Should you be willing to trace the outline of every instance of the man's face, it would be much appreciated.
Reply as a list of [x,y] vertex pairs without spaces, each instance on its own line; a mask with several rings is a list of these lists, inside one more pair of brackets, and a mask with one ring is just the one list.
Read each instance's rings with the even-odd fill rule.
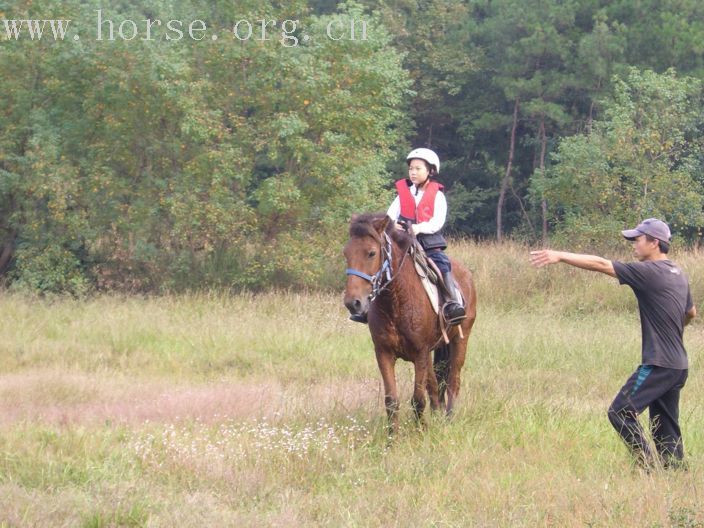
[[659,252],[659,245],[658,240],[648,241],[645,235],[640,235],[632,241],[635,257],[640,261],[645,261],[653,259]]

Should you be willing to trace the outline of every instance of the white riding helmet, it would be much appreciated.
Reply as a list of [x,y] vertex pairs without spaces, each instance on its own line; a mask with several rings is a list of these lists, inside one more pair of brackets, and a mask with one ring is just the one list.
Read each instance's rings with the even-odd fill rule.
[[407,162],[413,159],[421,159],[425,161],[430,165],[435,167],[437,173],[439,174],[440,164],[439,158],[437,154],[433,151],[429,149],[425,148],[419,148],[411,150],[407,157]]

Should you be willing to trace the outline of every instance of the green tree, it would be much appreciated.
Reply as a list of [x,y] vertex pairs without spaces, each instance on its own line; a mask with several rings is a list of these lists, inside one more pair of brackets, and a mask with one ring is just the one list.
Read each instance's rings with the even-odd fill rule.
[[604,118],[595,120],[590,132],[563,139],[554,157],[554,166],[542,177],[534,180],[534,192],[544,193],[548,197],[553,217],[558,226],[558,235],[583,245],[599,244],[604,240],[613,240],[613,233],[648,217],[659,217],[669,222],[676,232],[690,236],[703,222],[704,192],[701,180],[701,127],[704,121],[701,109],[701,81],[688,77],[678,78],[672,69],[661,75],[649,70],[641,72],[633,67],[626,77],[615,79],[613,99],[605,104]]
[[[251,158],[247,203],[255,213],[256,231],[249,238],[251,260],[247,267],[254,275],[251,280],[280,284],[317,284],[322,274],[339,272],[330,263],[339,262],[338,249],[346,233],[345,225],[353,212],[385,207],[390,199],[388,166],[397,157],[396,152],[410,126],[407,116],[410,82],[401,65],[401,56],[389,45],[390,39],[378,17],[366,13],[358,3],[341,4],[337,14],[306,18],[301,24],[312,38],[288,48],[275,41],[259,46],[235,47],[223,43],[220,53],[208,56],[209,97],[228,109],[227,122],[245,124],[247,132],[245,151]],[[367,40],[333,40],[326,37],[327,27],[350,27],[352,20],[366,23]]]
[[583,34],[579,40],[573,68],[577,78],[575,85],[574,104],[581,105],[581,113],[586,117],[584,125],[581,129],[589,128],[597,112],[597,102],[607,96],[611,86],[611,80],[615,74],[623,69],[626,44],[626,27],[617,21],[610,21],[602,9],[593,16],[593,27],[590,31]]
[[[17,284],[45,291],[83,291],[91,286],[137,290],[162,288],[316,284],[326,272],[334,273],[338,244],[346,234],[345,224],[353,211],[380,207],[388,201],[388,166],[409,127],[406,110],[410,83],[380,21],[353,2],[341,6],[337,14],[318,17],[309,14],[306,3],[218,2],[124,2],[105,7],[98,1],[68,3],[44,0],[41,16],[71,18],[81,27],[91,27],[97,9],[117,27],[123,20],[206,18],[220,39],[171,43],[163,39],[114,41],[85,38],[54,43],[23,40],[4,43],[0,51],[0,68],[18,73],[3,86],[7,90],[0,104],[0,262]],[[248,42],[233,38],[233,21],[262,19],[300,19],[298,27],[271,31],[267,41],[255,34]],[[340,21],[348,26],[352,18],[366,22],[367,41],[326,39],[326,25]],[[12,17],[25,18],[38,6],[14,6]]]
[[704,4],[697,0],[642,0],[635,2],[631,0],[619,0],[607,4],[604,9],[609,18],[622,25],[626,42],[625,59],[627,64],[662,72],[674,66],[680,73],[689,74],[700,78],[704,73]]
[[[481,65],[488,76],[480,77],[481,89],[499,93],[503,99],[492,106],[485,108],[478,118],[479,128],[507,131],[502,142],[505,150],[501,155],[505,168],[498,177],[498,194],[496,206],[496,236],[500,241],[505,233],[504,222],[506,202],[510,193],[514,196],[528,226],[532,226],[531,216],[527,213],[524,201],[528,179],[534,170],[545,168],[549,138],[562,132],[574,117],[570,113],[568,95],[575,83],[575,75],[571,68],[575,44],[577,3],[539,0],[524,2],[505,0],[496,2],[473,2],[482,18],[476,29],[475,43],[485,51]],[[516,160],[518,155],[524,156],[523,160]]]

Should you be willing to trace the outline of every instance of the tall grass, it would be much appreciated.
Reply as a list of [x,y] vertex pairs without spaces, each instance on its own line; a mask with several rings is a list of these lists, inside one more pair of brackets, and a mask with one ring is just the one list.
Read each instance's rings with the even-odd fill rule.
[[[623,312],[636,307],[635,298],[627,287],[618,288],[616,280],[601,274],[587,272],[565,265],[557,265],[537,271],[527,264],[530,250],[539,248],[529,248],[521,244],[510,242],[503,243],[462,241],[450,245],[448,253],[473,270],[479,293],[484,304],[490,304],[492,308],[507,311],[518,309],[534,308],[540,311],[548,310],[554,313],[568,313],[573,314],[598,313],[606,311]],[[704,266],[701,253],[698,249],[679,250],[674,246],[669,257],[679,264],[689,275],[693,296],[700,300],[704,294]],[[607,259],[627,261],[633,260],[630,244],[624,240],[622,251],[600,255]],[[554,247],[560,250],[570,251],[570,247]]]
[[[402,431],[393,445],[387,442],[381,385],[367,328],[347,321],[340,292],[275,292],[257,295],[208,293],[154,298],[103,296],[81,301],[61,299],[50,301],[12,294],[0,299],[0,526],[704,526],[701,485],[704,469],[704,380],[699,367],[704,338],[698,321],[685,331],[691,362],[690,378],[682,394],[681,417],[690,470],[644,474],[634,469],[605,416],[606,407],[641,357],[639,323],[632,292],[607,277],[559,266],[536,271],[527,265],[528,248],[515,244],[456,243],[450,253],[474,270],[479,296],[479,313],[463,375],[462,400],[452,422],[431,414],[427,430],[417,430],[408,404],[404,402]],[[672,255],[690,273],[695,301],[701,299],[704,270],[696,252]],[[397,369],[402,399],[407,403],[412,391],[412,368],[400,362]]]

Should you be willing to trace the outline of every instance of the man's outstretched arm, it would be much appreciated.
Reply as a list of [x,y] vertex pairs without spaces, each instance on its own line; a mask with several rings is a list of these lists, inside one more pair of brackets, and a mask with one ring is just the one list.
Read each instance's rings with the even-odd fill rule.
[[615,270],[611,261],[598,256],[565,252],[550,250],[540,250],[530,252],[530,261],[532,265],[538,268],[551,264],[561,262],[583,269],[603,273],[616,278]]

